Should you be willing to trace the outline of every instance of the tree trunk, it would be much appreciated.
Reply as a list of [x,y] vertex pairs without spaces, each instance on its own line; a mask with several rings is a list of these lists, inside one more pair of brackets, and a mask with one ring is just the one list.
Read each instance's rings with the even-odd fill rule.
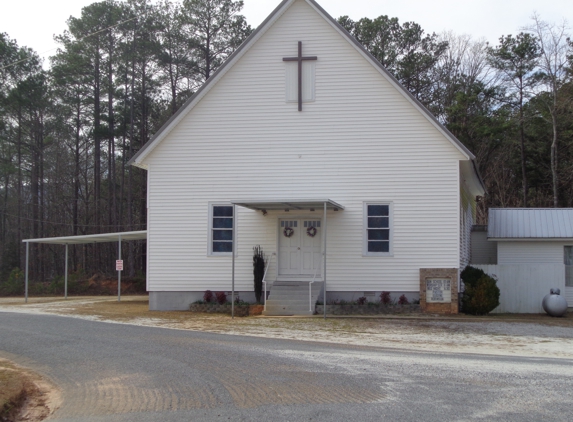
[[[17,173],[17,204],[18,208],[17,213],[17,239],[19,244],[23,238],[22,233],[22,227],[21,220],[23,207],[22,200],[22,182],[23,184],[22,175],[22,107],[19,103],[17,112],[18,120],[17,143],[17,156],[18,168]],[[23,269],[22,250],[22,244],[18,248],[18,257],[19,267]]]
[[113,82],[113,35],[111,30],[108,30],[108,37],[108,92],[108,169],[108,230],[114,229],[116,228],[115,215],[115,198],[116,194],[115,189],[115,149],[114,134],[113,87],[114,87]]
[[554,208],[558,208],[559,204],[558,195],[558,151],[557,146],[558,138],[557,133],[557,129],[556,106],[551,114],[552,119],[553,131],[553,137],[551,147],[551,166],[553,189],[553,204]]
[[100,138],[101,134],[101,117],[100,94],[100,68],[99,45],[99,37],[96,46],[96,51],[94,71],[94,206],[95,225],[99,226],[101,222],[100,217],[101,181],[100,182],[101,172],[101,142]]
[[519,105],[520,119],[519,123],[520,131],[521,160],[522,179],[523,207],[527,208],[528,204],[528,185],[526,169],[526,162],[525,139],[524,127],[523,104],[523,84],[521,80],[520,89],[520,99]]

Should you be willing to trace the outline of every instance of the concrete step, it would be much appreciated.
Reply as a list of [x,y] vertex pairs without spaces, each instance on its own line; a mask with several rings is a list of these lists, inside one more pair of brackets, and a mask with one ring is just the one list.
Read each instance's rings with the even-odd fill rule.
[[307,315],[310,316],[314,314],[312,312],[292,311],[280,311],[277,310],[273,311],[263,311],[263,315],[268,316],[305,316]]
[[312,315],[314,311],[309,311],[308,306],[304,307],[288,306],[271,306],[267,305],[267,310],[262,312],[266,315],[280,315],[284,314],[293,315]]
[[[308,281],[301,282],[295,281],[291,282],[281,281],[277,281],[268,284],[277,287],[283,287],[287,288],[292,287],[304,287],[304,286],[308,287],[309,283]],[[312,283],[313,285],[322,284],[322,282],[320,281],[314,281],[316,282]]]
[[[284,286],[274,287],[268,290],[272,291],[279,292],[302,291],[306,291],[307,293],[309,288],[307,284],[306,286],[286,287]],[[321,289],[322,287],[323,286],[312,285],[311,288],[313,290]]]
[[280,306],[267,306],[267,310],[265,312],[269,315],[271,315],[277,313],[282,313],[286,312],[295,315],[305,314],[310,313],[312,314],[315,311],[309,311],[308,307]]
[[269,296],[267,300],[267,310],[263,312],[263,315],[312,315],[314,311],[314,306],[323,286],[323,282],[316,282],[311,284],[311,300],[313,311],[309,311],[309,282],[291,281],[277,281],[271,286]]
[[[270,303],[272,304],[267,303],[267,311],[271,309],[285,309],[301,311],[307,312],[308,311],[310,312],[308,305],[308,303],[286,303],[282,302],[284,303]],[[312,308],[313,312],[314,310],[314,305]]]
[[[274,299],[279,298],[283,299],[294,298],[302,299],[306,298],[308,301],[309,294],[308,290],[305,292],[294,292],[282,293],[284,292],[278,293],[272,293],[269,297]],[[318,293],[318,291],[311,293],[311,296],[316,296]]]
[[[309,301],[309,300],[308,296],[304,297],[271,297],[267,300],[267,304],[271,303],[272,304],[291,304],[295,303],[300,304],[306,304],[308,307]],[[315,304],[317,300],[315,298],[311,298],[310,303]]]

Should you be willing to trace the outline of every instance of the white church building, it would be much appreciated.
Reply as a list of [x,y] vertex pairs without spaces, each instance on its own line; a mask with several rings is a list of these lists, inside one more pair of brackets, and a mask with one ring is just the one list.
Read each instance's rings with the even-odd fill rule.
[[203,296],[205,290],[230,292],[232,284],[242,300],[254,300],[253,275],[253,247],[260,245],[268,258],[267,286],[273,301],[273,289],[293,285],[293,301],[278,302],[278,296],[268,313],[297,313],[296,300],[312,284],[312,301],[325,291],[328,300],[378,296],[382,290],[416,299],[420,293],[420,268],[463,269],[469,261],[470,232],[474,219],[476,197],[484,194],[484,186],[476,170],[474,155],[397,82],[365,49],[313,0],[285,0],[184,106],[178,111],[130,161],[148,172],[147,286],[152,310],[182,310]]

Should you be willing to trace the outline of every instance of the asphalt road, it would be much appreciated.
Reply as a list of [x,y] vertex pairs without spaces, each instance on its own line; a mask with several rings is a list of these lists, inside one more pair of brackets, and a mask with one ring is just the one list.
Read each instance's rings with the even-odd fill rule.
[[342,346],[330,344],[224,335],[96,322],[64,317],[0,313],[0,355],[47,376],[63,390],[63,403],[52,419],[60,421],[216,421],[221,420],[302,421],[573,421],[573,360],[541,359],[411,352],[381,348]]

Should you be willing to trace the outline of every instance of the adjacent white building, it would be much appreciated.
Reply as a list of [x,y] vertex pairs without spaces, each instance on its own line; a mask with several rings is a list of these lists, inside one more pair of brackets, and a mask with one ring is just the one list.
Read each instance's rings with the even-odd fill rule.
[[[313,280],[326,288],[328,299],[378,295],[383,291],[419,297],[419,268],[463,268],[470,260],[470,231],[474,221],[476,196],[483,195],[484,187],[475,168],[474,156],[313,0],[284,0],[238,50],[130,161],[148,172],[148,266],[147,279],[151,310],[186,309],[190,303],[202,297],[204,290],[230,291],[234,263],[235,289],[242,299],[253,300],[253,246],[261,245],[270,261],[267,278],[271,283],[306,285]],[[232,260],[233,240],[236,253]]]
[[[479,230],[472,233],[473,239],[472,263],[489,273],[497,276],[500,290],[500,305],[495,312],[542,313],[541,301],[551,288],[559,288],[566,299],[569,306],[573,306],[573,209],[551,209],[521,208],[489,209],[487,233],[487,240],[481,238]],[[478,265],[491,263],[491,253],[497,249],[497,257],[495,265]]]

